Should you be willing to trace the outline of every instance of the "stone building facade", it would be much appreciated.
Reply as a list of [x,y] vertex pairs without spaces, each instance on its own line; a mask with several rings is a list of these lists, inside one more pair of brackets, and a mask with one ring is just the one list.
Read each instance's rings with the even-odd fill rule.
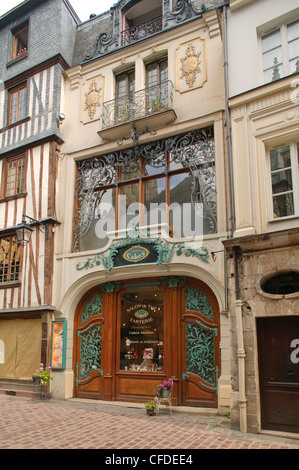
[[[299,426],[298,404],[299,394],[299,377],[297,351],[299,340],[298,244],[299,240],[298,217],[299,188],[298,183],[299,136],[298,115],[299,13],[297,2],[289,1],[279,5],[270,1],[258,2],[231,1],[228,17],[229,104],[231,117],[232,191],[235,212],[232,237],[223,244],[226,248],[229,309],[231,317],[232,385],[231,413],[233,426],[252,432],[264,430],[298,432]],[[240,34],[246,24],[247,36]],[[236,34],[241,40],[235,42]]]
[[[72,67],[65,71],[65,120],[63,124],[64,142],[61,152],[57,213],[62,224],[57,229],[58,240],[55,267],[55,316],[65,321],[67,333],[65,368],[54,371],[53,392],[57,398],[90,397],[98,399],[143,402],[152,397],[159,381],[172,377],[174,385],[172,399],[174,404],[207,407],[227,412],[230,402],[229,337],[225,290],[224,264],[213,263],[211,252],[223,249],[221,241],[227,238],[228,219],[226,154],[224,135],[225,108],[224,91],[221,1],[205,3],[199,2],[139,1],[122,0],[105,13],[89,20],[78,27]],[[194,219],[196,203],[201,205],[203,213]],[[203,223],[197,233],[191,220]],[[66,179],[72,182],[71,190],[65,184]],[[190,226],[187,221],[190,208]]]
[[[81,23],[67,0],[44,1],[30,0],[0,18],[1,70],[0,158],[1,172],[0,227],[0,391],[28,385],[39,361],[53,366],[52,396],[61,400],[73,397],[142,402],[152,397],[160,380],[173,379],[173,404],[214,409],[215,413],[231,412],[232,426],[244,432],[277,431],[298,432],[298,255],[299,180],[298,28],[299,14],[297,1],[251,0],[179,0],[120,0],[108,11]],[[16,244],[16,232],[23,218],[32,233],[30,243]]]

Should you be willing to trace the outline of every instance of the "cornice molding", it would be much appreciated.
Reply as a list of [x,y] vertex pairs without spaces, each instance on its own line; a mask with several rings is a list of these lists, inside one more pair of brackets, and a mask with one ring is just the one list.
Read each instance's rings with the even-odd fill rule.
[[71,67],[68,64],[60,54],[58,54],[35,66],[30,68],[19,74],[9,79],[4,82],[4,86],[6,89],[10,88],[27,79],[35,74],[40,72],[56,64],[60,64],[64,70],[65,70]]

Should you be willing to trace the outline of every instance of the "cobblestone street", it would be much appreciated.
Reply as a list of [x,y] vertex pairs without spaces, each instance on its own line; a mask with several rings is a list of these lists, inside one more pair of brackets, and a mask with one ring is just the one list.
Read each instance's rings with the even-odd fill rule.
[[299,449],[299,439],[273,436],[262,434],[244,434],[230,429],[230,421],[228,417],[212,416],[206,416],[190,413],[174,412],[171,416],[168,411],[161,410],[159,415],[152,417],[146,415],[144,407],[137,407],[109,405],[79,401],[74,400],[66,401],[45,401],[0,395],[0,449],[145,449],[149,450],[180,449]]

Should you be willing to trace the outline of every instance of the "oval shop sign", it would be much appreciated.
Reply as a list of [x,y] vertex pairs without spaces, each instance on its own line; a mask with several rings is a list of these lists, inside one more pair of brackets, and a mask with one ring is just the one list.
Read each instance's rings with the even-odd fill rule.
[[148,249],[139,245],[135,245],[137,246],[130,247],[128,250],[127,249],[123,255],[123,257],[126,261],[136,263],[141,261],[145,259],[149,256],[150,252]]

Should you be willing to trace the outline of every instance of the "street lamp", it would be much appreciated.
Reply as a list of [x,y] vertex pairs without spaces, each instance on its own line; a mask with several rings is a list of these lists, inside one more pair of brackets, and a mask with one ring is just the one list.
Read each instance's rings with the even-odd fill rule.
[[213,251],[211,252],[211,256],[214,262],[216,261],[217,257],[216,253],[224,252],[226,250],[221,250],[217,251]]
[[[48,224],[50,224],[54,227],[61,223],[57,221],[57,220],[51,217],[46,218],[39,221],[23,213],[22,218],[22,222],[16,226],[16,233],[17,241],[23,246],[27,244],[30,240],[33,230],[32,226],[37,226],[40,231],[45,234],[45,239],[48,240],[50,239],[51,233],[48,229]],[[29,219],[29,223],[26,223],[26,218]]]
[[24,246],[25,245],[30,241],[31,235],[33,231],[33,230],[29,225],[24,222],[18,224],[16,229],[16,233],[17,239],[20,244]]
[[20,244],[24,246],[25,245],[30,241],[33,230],[31,227],[25,220],[26,217],[31,220],[34,224],[40,225],[40,222],[24,214],[23,213],[22,222],[16,226],[16,233],[17,239]]

